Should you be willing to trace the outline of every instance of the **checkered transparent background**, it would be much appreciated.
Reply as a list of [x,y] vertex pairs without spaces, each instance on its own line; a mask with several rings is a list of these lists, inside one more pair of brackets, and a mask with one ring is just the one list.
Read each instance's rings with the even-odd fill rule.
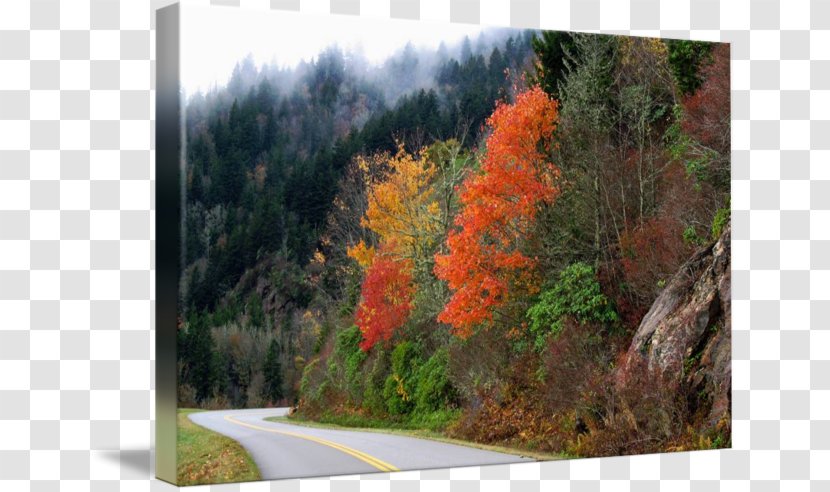
[[[155,491],[173,488],[152,478],[154,281],[153,14],[157,0],[31,0],[4,0],[0,5],[0,404],[0,491]],[[241,0],[242,7],[421,19],[702,39],[732,42],[733,188],[733,450],[714,451],[373,475],[369,476],[202,487],[217,491],[320,490],[469,491],[483,490],[659,491],[830,491],[830,1],[820,0],[543,0]],[[239,0],[212,0],[215,4],[239,5]]]

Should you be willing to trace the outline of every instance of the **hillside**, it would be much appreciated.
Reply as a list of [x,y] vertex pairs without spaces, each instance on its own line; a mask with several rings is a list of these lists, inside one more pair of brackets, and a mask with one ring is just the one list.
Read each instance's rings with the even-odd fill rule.
[[[354,156],[396,151],[398,142],[405,142],[408,149],[418,149],[427,141],[456,138],[466,150],[475,145],[485,119],[499,99],[509,93],[512,78],[529,68],[531,33],[493,31],[473,43],[469,38],[458,46],[442,47],[435,53],[407,46],[380,66],[368,67],[365,61],[331,46],[315,59],[290,70],[268,65],[257,68],[250,57],[240,62],[225,87],[189,96],[186,114],[187,136],[185,263],[180,284],[182,326],[201,327],[201,335],[193,328],[180,332],[181,380],[188,405],[241,406],[262,403],[263,379],[247,374],[261,372],[264,357],[257,358],[249,333],[265,351],[273,342],[275,372],[285,373],[270,395],[274,401],[293,401],[297,399],[298,371],[319,345],[320,323],[305,326],[314,293],[335,297],[334,285],[311,286],[312,254],[321,247],[339,187]],[[235,345],[226,350],[209,347],[211,340],[224,337]]]
[[180,404],[205,408],[237,408],[292,404],[304,419],[354,426],[428,429],[456,438],[550,453],[589,456],[729,446],[729,282],[729,46],[695,42],[547,32],[500,32],[433,51],[406,46],[386,62],[372,67],[333,46],[296,68],[255,67],[249,59],[241,62],[225,87],[190,97],[187,113],[188,145],[185,260],[181,281]]

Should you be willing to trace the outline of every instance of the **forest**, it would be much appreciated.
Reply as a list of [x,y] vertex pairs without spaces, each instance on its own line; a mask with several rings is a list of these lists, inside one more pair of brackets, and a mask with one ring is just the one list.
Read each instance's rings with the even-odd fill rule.
[[432,50],[407,45],[376,66],[333,45],[297,67],[256,66],[250,56],[238,64],[226,85],[189,96],[186,111],[186,193],[179,305],[178,354],[179,406],[216,409],[292,406],[295,418],[359,427],[426,429],[454,438],[572,456],[596,456],[723,447],[731,445],[729,297],[730,155],[729,45],[700,42],[545,31],[495,30]]

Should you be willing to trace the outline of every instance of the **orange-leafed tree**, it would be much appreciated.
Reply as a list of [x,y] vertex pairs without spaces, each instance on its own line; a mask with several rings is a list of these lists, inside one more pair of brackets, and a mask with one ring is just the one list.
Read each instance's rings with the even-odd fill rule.
[[414,291],[411,260],[392,257],[381,252],[373,257],[371,265],[367,269],[362,285],[362,299],[357,311],[355,321],[363,336],[360,346],[366,352],[380,341],[389,340],[395,331],[405,323],[413,307],[412,302]]
[[558,117],[558,103],[538,87],[533,87],[517,95],[514,104],[500,103],[487,121],[491,133],[486,142],[486,152],[482,160],[480,172],[471,175],[465,180],[459,197],[461,208],[455,220],[456,228],[449,233],[446,241],[447,253],[435,256],[435,275],[446,282],[453,294],[438,319],[452,326],[456,335],[466,339],[478,324],[493,322],[495,311],[509,302],[517,287],[531,293],[539,287],[533,273],[536,259],[523,251],[540,205],[553,203],[559,193],[557,182],[559,169],[550,159]]

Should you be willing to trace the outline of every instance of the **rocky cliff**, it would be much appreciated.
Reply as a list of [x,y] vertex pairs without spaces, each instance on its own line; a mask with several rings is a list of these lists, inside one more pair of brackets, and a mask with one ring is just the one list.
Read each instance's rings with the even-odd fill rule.
[[619,374],[627,374],[634,365],[646,365],[650,372],[669,384],[685,390],[691,408],[705,427],[713,426],[729,415],[731,398],[731,225],[727,224],[716,242],[700,250],[680,268],[658,297],[638,327]]

